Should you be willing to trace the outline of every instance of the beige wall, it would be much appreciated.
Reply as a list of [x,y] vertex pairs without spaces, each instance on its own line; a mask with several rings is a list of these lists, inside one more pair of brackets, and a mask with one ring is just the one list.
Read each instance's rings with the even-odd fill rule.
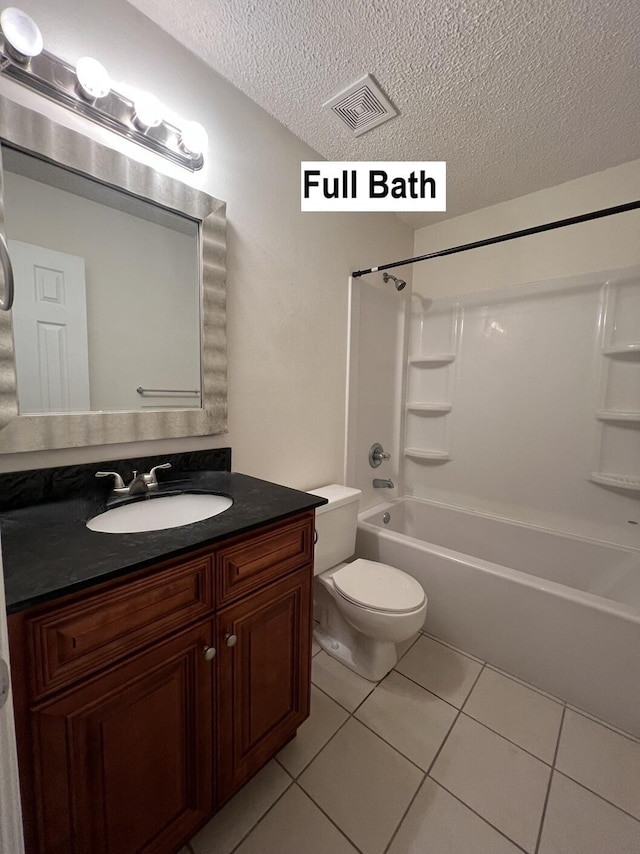
[[[523,283],[627,266],[640,263],[640,211],[635,211],[553,231],[414,265],[413,291],[432,298],[450,294],[479,291]],[[640,159],[613,168],[418,230],[415,235],[415,256],[631,201],[640,198]]]
[[159,453],[231,444],[234,469],[303,489],[342,478],[344,441],[348,274],[353,270],[411,254],[414,232],[391,214],[304,214],[300,213],[299,174],[300,161],[317,159],[317,154],[238,91],[212,72],[124,1],[79,4],[76,0],[24,0],[20,6],[38,21],[47,49],[73,63],[86,53],[103,62],[121,90],[119,80],[154,93],[178,116],[203,122],[210,139],[204,170],[193,175],[51,104],[4,79],[0,79],[0,93],[47,113],[55,119],[227,201],[228,225],[229,434],[218,437],[0,456],[0,470],[20,469],[144,453]]

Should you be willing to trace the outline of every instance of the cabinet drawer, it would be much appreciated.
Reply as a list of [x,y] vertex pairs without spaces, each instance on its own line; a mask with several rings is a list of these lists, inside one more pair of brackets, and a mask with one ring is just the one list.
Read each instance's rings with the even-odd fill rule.
[[281,523],[253,535],[245,536],[217,550],[215,561],[216,592],[218,605],[224,604],[267,583],[272,580],[310,563],[313,558],[313,511]]
[[153,573],[137,581],[131,581],[65,606],[50,609],[44,614],[28,619],[26,626],[26,635],[35,665],[32,674],[32,692],[33,698],[72,681],[139,648],[146,643],[209,613],[213,607],[213,592],[211,578],[211,556],[205,555]]

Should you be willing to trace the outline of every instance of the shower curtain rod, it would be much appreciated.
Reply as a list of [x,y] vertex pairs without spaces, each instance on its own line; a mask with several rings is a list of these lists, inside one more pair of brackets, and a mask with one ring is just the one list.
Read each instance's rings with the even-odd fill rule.
[[640,199],[628,203],[524,229],[461,245],[415,257],[382,265],[364,270],[355,271],[351,274],[355,278],[368,274],[391,269],[401,266],[454,254],[519,238],[616,214],[626,212],[640,208]]

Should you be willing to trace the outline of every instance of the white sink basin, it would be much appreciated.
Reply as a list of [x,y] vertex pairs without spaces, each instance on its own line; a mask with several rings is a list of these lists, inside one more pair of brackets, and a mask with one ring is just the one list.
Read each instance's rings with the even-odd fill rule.
[[130,533],[161,530],[186,525],[216,516],[229,508],[234,501],[228,496],[204,494],[186,494],[161,496],[116,507],[90,519],[86,524],[91,531],[110,533]]

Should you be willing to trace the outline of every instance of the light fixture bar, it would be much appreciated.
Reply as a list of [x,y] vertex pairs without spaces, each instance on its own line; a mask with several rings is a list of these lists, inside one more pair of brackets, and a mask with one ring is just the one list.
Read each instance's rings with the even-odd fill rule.
[[104,97],[91,101],[82,96],[78,87],[78,79],[74,67],[47,51],[43,51],[24,65],[13,61],[2,39],[2,50],[0,54],[0,70],[6,76],[22,84],[55,102],[87,118],[127,139],[135,142],[192,171],[202,168],[204,160],[201,152],[191,152],[185,149],[182,140],[182,131],[165,120],[144,130],[139,127],[135,119],[136,113],[133,101],[113,90]]

